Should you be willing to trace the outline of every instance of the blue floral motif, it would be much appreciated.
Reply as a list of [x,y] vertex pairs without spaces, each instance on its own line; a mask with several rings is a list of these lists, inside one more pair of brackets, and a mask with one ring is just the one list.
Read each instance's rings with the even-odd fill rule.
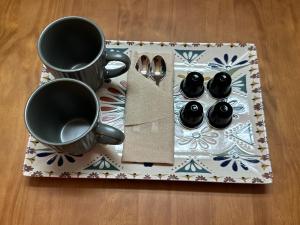
[[202,167],[202,166],[197,163],[196,162],[196,161],[192,159],[190,160],[185,164],[177,170],[176,169],[175,173],[183,172],[186,173],[211,173],[206,169]]
[[67,154],[61,153],[51,149],[39,149],[35,151],[39,152],[35,155],[38,157],[48,157],[47,164],[49,165],[51,165],[55,162],[57,162],[57,164],[59,167],[63,165],[65,161],[65,160],[71,163],[73,163],[75,162],[77,157],[81,157],[82,155]]
[[231,99],[227,102],[232,106],[234,113],[239,114],[243,114],[245,111],[246,110],[244,105],[237,99]]
[[216,132],[212,131],[210,127],[206,126],[204,126],[204,127],[193,132],[188,135],[182,135],[182,130],[175,127],[175,135],[178,139],[178,144],[181,145],[189,145],[189,148],[193,150],[200,150],[207,149],[212,145],[216,145],[217,143],[217,139],[220,135]]
[[232,170],[235,172],[237,172],[240,166],[245,171],[249,170],[249,165],[258,163],[261,162],[257,159],[259,156],[250,154],[242,151],[239,147],[235,146],[233,148],[228,151],[217,156],[212,159],[216,161],[221,161],[220,167],[226,167],[231,165]]
[[205,52],[205,50],[189,50],[175,49],[175,52],[181,56],[184,60],[190,64],[194,62],[196,60],[201,56],[201,54]]
[[84,169],[87,170],[115,170],[119,171],[119,169],[111,162],[103,156],[102,157],[102,158],[86,168]]
[[223,59],[221,59],[217,57],[213,58],[214,62],[208,63],[208,66],[212,68],[212,69],[216,69],[220,71],[226,71],[231,75],[236,71],[241,68],[248,65],[248,60],[243,60],[236,55],[234,55],[230,58],[228,54],[226,52],[223,57]]
[[232,86],[233,90],[238,92],[242,94],[247,94],[246,80],[246,76],[245,74],[241,76],[234,80],[233,79]]
[[232,140],[238,144],[244,146],[253,146],[254,144],[254,138],[252,126],[249,120],[249,123],[240,123],[235,126],[231,128],[228,128],[225,132],[225,136]]

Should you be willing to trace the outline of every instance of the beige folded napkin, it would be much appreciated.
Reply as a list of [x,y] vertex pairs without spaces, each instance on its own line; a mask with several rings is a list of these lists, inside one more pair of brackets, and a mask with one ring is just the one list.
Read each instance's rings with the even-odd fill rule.
[[[141,52],[135,51],[132,55],[131,61],[132,65],[127,75],[127,79],[128,87],[126,96],[125,117],[125,138],[122,158],[122,162],[137,162],[142,163],[147,162],[151,163],[174,164],[174,121],[173,98],[173,55],[171,51],[159,52]],[[147,55],[151,61],[156,55],[160,55],[165,61],[167,70],[165,78],[161,80],[159,86],[156,85],[154,81],[146,78],[135,69],[135,64],[141,55]]]

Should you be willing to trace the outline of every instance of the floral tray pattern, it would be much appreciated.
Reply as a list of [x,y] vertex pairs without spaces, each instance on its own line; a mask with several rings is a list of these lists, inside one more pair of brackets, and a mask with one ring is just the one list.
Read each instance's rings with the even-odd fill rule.
[[[255,45],[246,43],[184,43],[162,42],[116,41],[106,41],[107,51],[118,51],[130,55],[133,50],[145,51],[149,50],[154,51],[169,50],[174,56],[174,92],[175,134],[175,147],[174,152],[175,162],[173,166],[164,166],[147,163],[139,164],[121,163],[123,145],[111,146],[99,145],[84,155],[72,155],[59,153],[44,146],[32,137],[29,137],[24,163],[23,172],[25,176],[40,177],[83,178],[126,179],[161,180],[205,182],[240,183],[272,183],[272,172],[268,149],[260,84],[257,54]],[[232,77],[232,93],[227,100],[234,108],[233,121],[229,127],[223,130],[218,130],[211,128],[205,120],[199,128],[191,130],[182,127],[178,120],[179,109],[188,101],[180,92],[179,85],[189,71],[198,71],[205,75],[205,83],[219,71],[227,71]],[[117,78],[114,78],[111,83],[107,83],[97,92],[101,105],[101,121],[124,130],[124,112],[126,101],[127,78],[125,74]],[[204,95],[197,99],[204,107],[205,112],[216,101],[205,91]],[[54,77],[43,67],[41,75],[41,85]],[[118,67],[119,63],[109,63],[109,67]]]

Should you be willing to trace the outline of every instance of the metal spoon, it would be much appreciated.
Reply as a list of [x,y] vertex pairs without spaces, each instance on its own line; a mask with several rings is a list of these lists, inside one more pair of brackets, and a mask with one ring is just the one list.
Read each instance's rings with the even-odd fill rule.
[[161,56],[158,55],[154,57],[150,65],[150,78],[154,80],[157,86],[159,86],[159,84],[161,81],[166,75],[166,64],[164,60]]
[[141,73],[141,74],[147,78],[149,77],[149,70],[150,62],[149,58],[145,55],[142,55],[138,60],[135,67],[137,71]]

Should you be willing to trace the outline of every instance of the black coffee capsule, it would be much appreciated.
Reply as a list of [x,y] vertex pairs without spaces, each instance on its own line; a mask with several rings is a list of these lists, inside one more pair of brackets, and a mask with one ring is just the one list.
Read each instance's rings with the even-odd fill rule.
[[221,99],[224,98],[228,97],[231,92],[231,76],[228,74],[224,72],[219,72],[208,82],[207,87],[211,95],[215,98]]
[[198,102],[194,101],[189,101],[185,106],[184,105],[180,111],[180,119],[182,124],[187,127],[192,128],[199,126],[202,123],[203,119],[203,109],[202,105]]
[[209,122],[213,127],[218,128],[224,128],[228,126],[231,123],[232,119],[233,109],[231,105],[229,103],[225,102],[219,102],[209,108],[208,113],[208,118]]
[[202,74],[198,72],[190,72],[185,79],[181,82],[180,87],[185,96],[189,98],[197,98],[201,96],[203,94],[204,90],[204,79]]

